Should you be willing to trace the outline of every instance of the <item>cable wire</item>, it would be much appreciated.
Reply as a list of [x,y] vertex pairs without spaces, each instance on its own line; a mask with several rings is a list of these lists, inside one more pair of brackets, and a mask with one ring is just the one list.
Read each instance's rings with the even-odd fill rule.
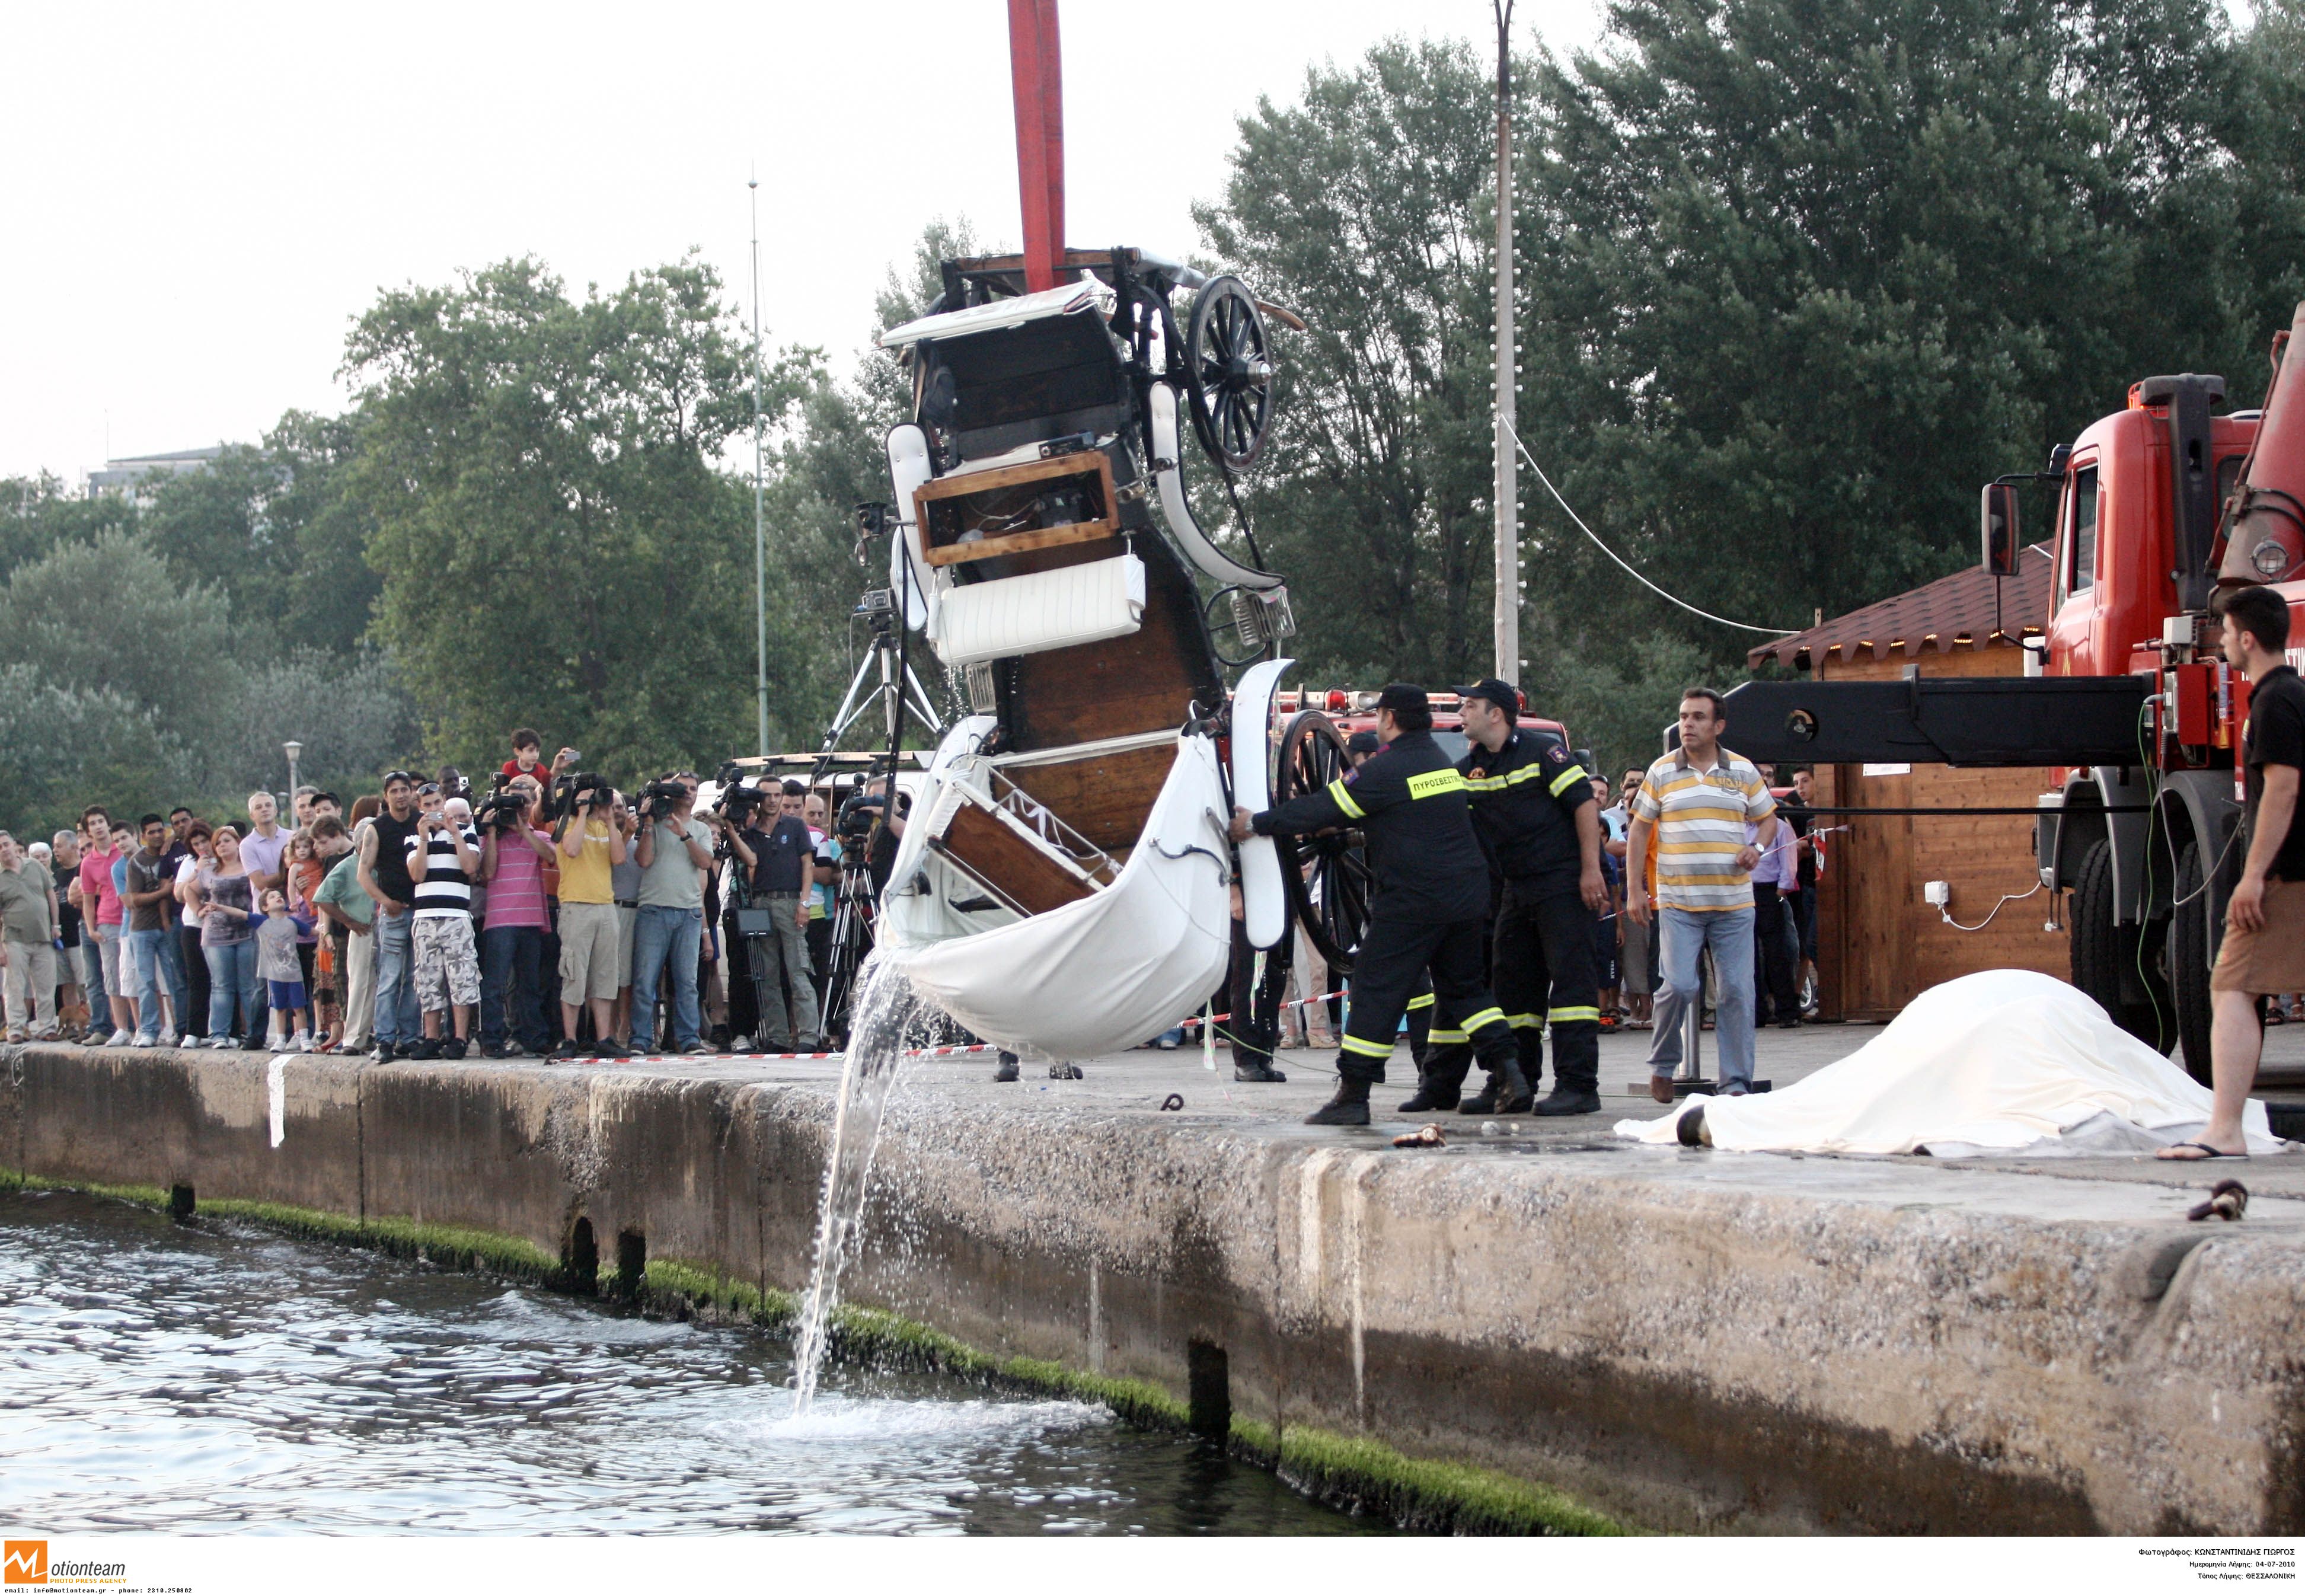
[[1802,629],[1763,626],[1732,621],[1705,611],[1673,595],[1652,581],[1606,545],[1571,507],[1532,455],[1510,423],[1504,424],[1520,454],[1571,521],[1599,549],[1624,571],[1662,598],[1692,614],[1722,625],[1776,637],[1788,636]]

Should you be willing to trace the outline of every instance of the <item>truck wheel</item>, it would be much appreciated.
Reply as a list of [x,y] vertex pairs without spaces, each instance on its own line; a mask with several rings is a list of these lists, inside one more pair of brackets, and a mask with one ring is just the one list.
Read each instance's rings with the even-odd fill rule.
[[2208,987],[2213,928],[2210,923],[2212,894],[2203,890],[2203,872],[2198,840],[2187,842],[2183,848],[2176,869],[2174,899],[2182,905],[2175,911],[2169,937],[2169,966],[2175,1024],[2187,1072],[2204,1086],[2213,1083],[2210,1059],[2210,996]]
[[2176,1042],[2173,1006],[2157,964],[2158,947],[2144,947],[2139,927],[2115,924],[2111,841],[2107,838],[2092,844],[2084,854],[2074,882],[2071,912],[2071,983],[2099,1004],[2125,1030],[2166,1055]]

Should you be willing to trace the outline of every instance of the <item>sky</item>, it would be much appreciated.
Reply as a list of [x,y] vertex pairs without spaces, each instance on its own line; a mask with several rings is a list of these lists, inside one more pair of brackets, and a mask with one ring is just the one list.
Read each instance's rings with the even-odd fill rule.
[[[70,481],[112,457],[256,440],[287,409],[336,412],[347,398],[336,376],[349,322],[384,290],[533,253],[579,293],[697,250],[750,311],[748,177],[758,171],[762,335],[770,345],[814,344],[845,366],[872,331],[872,293],[933,216],[967,217],[982,239],[1013,246],[1019,235],[1005,7],[999,0],[815,4],[770,0],[748,5],[286,7],[10,6],[0,16],[0,56],[13,64],[0,108],[0,212],[11,219],[0,261],[0,477],[47,470]],[[1124,242],[1177,256],[1201,247],[1189,206],[1220,192],[1240,114],[1298,97],[1308,65],[1351,63],[1388,35],[1468,38],[1493,48],[1489,0],[1173,0],[1157,7],[1066,0],[1062,15],[1070,242],[1084,248]],[[1572,49],[1597,34],[1595,0],[1518,0],[1516,43]]]

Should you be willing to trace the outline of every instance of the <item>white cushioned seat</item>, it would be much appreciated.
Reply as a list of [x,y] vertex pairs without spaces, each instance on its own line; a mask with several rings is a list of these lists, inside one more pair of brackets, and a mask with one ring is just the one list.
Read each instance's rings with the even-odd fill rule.
[[1049,571],[954,586],[940,593],[931,624],[931,641],[945,664],[955,666],[1079,645],[1133,633],[1140,628],[1145,602],[1145,572],[1142,561],[1131,553],[1115,557]]

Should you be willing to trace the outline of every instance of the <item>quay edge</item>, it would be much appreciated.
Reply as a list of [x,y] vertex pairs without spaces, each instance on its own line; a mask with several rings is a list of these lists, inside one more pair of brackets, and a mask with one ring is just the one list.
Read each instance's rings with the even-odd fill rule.
[[[1616,1150],[1500,1149],[1396,1153],[1374,1139],[1314,1138],[1275,1121],[992,1096],[977,1082],[920,1074],[898,1093],[880,1152],[863,1251],[843,1295],[989,1377],[1144,1391],[1304,1484],[1419,1523],[1412,1491],[1525,1493],[1569,1515],[1692,1532],[2277,1533],[2305,1528],[2305,1378],[2292,1329],[2305,1319],[2305,1201],[2261,1198],[2242,1227],[2186,1226],[2169,1187],[2046,1175]],[[276,1071],[268,1055],[31,1047],[0,1049],[0,1162],[46,1181],[194,1196],[202,1210],[334,1216],[344,1238],[423,1254],[427,1240],[504,1273],[693,1299],[766,1312],[806,1279],[836,1085],[832,1072],[730,1062],[591,1068],[293,1057]],[[1423,1513],[1432,1527],[1572,1528],[1572,1523],[1470,1511]],[[871,1355],[868,1311],[843,1321],[859,1355]]]

